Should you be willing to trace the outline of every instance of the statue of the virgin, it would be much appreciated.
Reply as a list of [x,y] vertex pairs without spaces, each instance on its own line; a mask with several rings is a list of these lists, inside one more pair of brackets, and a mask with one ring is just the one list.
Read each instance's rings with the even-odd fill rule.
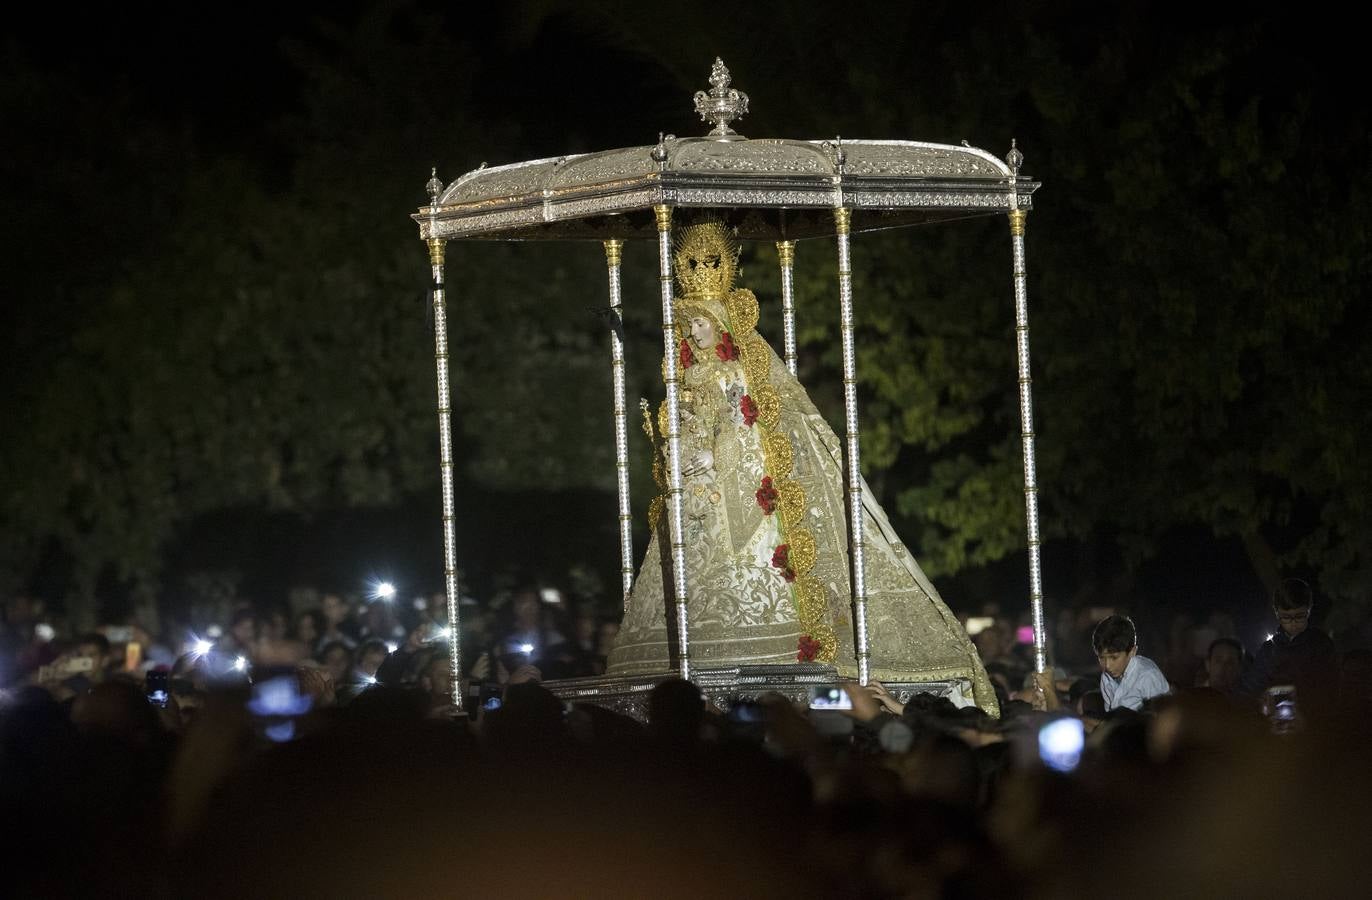
[[[842,677],[856,675],[841,443],[799,383],[756,329],[760,310],[752,291],[734,287],[740,247],[722,221],[706,220],[678,229],[673,262],[681,292],[674,305],[678,330],[685,554],[692,663],[700,668],[814,662],[833,664]],[[995,696],[971,640],[895,533],[864,480],[862,492],[871,677],[881,682],[957,681],[966,699],[995,714]],[[671,669],[667,597],[673,592],[664,578],[665,496],[657,497],[649,510],[654,534],[633,587],[619,636],[609,657],[608,674],[653,674]],[[666,460],[657,452],[653,471],[660,487],[665,485]],[[657,435],[667,434],[665,403],[658,410]]]

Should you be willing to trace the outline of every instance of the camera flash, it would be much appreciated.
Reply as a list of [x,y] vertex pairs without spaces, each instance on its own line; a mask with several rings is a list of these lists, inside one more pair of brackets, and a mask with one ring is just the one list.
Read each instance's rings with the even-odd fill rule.
[[519,646],[520,652],[524,654],[530,654],[534,649],[534,645],[530,643],[524,643]]
[[247,660],[244,656],[239,656],[234,660],[233,668],[237,671],[241,672],[246,671],[247,665]]

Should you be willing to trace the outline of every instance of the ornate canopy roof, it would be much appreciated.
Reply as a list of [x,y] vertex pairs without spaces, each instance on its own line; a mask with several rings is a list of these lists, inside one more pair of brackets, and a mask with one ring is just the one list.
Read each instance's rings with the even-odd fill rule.
[[660,137],[658,144],[479,168],[445,186],[435,178],[429,184],[431,203],[414,214],[423,238],[502,240],[648,238],[656,236],[652,207],[721,208],[745,240],[801,239],[833,234],[833,208],[851,208],[853,231],[895,227],[1031,208],[1031,196],[1038,184],[1018,174],[1019,152],[1013,148],[1006,163],[986,151],[969,146],[906,141],[749,139],[735,133],[728,124],[747,111],[747,96],[728,87],[728,70],[716,59],[711,91],[696,93],[696,110],[716,127],[708,136],[697,138]]

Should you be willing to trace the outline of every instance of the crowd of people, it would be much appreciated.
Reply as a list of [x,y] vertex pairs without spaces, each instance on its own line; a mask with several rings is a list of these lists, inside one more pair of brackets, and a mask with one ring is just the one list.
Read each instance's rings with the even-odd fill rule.
[[[301,668],[341,703],[376,683],[432,687],[436,709],[443,708],[451,683],[448,612],[445,594],[432,594],[401,603],[392,586],[382,582],[352,597],[336,591],[303,592],[309,600],[294,612],[277,605],[264,610],[246,602],[233,606],[223,621],[154,631],[135,616],[63,639],[45,617],[43,605],[22,594],[9,599],[0,629],[0,691],[29,685],[41,687],[60,700],[69,700],[110,678],[144,681],[148,674],[166,673],[173,705],[190,718],[214,683],[251,680],[252,673],[266,669]],[[546,679],[603,675],[609,647],[617,629],[616,620],[601,615],[592,603],[572,604],[556,589],[524,585],[503,593],[497,605],[462,604],[460,638],[462,670],[475,691],[481,682],[504,684],[517,672]]]
[[497,616],[463,605],[464,716],[452,717],[446,605],[442,595],[413,604],[327,593],[293,617],[238,608],[212,633],[183,635],[175,647],[131,623],[63,640],[28,598],[9,599],[0,646],[6,681],[0,707],[0,811],[7,825],[0,881],[5,896],[420,896],[426,893],[531,896],[927,897],[1239,895],[1359,896],[1360,846],[1371,820],[1372,776],[1364,760],[1372,717],[1372,656],[1358,647],[1341,651],[1313,621],[1316,605],[1307,585],[1291,580],[1273,597],[1272,636],[1252,653],[1217,619],[1191,622],[1154,646],[1123,612],[1061,615],[1052,628],[1052,668],[1039,674],[1018,622],[994,614],[965,620],[997,688],[999,717],[929,693],[901,696],[879,684],[840,683],[841,710],[780,694],[712,700],[691,683],[668,678],[653,688],[640,717],[558,698],[542,681],[602,673],[614,623],[532,588],[513,591]]

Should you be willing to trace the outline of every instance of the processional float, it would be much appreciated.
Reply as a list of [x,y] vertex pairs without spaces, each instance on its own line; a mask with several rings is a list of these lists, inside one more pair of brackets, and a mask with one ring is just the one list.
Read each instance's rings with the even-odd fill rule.
[[[799,699],[811,686],[850,676],[865,684],[878,676],[902,699],[915,691],[967,696],[967,678],[931,679],[902,674],[910,667],[872,663],[873,634],[869,620],[869,539],[878,525],[890,530],[861,478],[850,239],[852,234],[987,215],[1009,215],[1031,608],[1036,670],[1045,668],[1024,238],[1031,196],[1039,184],[1019,174],[1023,155],[1012,145],[1005,161],[974,147],[908,141],[745,139],[730,124],[747,112],[748,96],[730,87],[729,72],[717,58],[710,78],[711,90],[695,94],[695,110],[714,127],[704,138],[661,136],[655,145],[536,160],[476,170],[445,186],[434,174],[427,186],[431,202],[412,216],[429,248],[432,271],[445,575],[454,712],[463,711],[460,652],[445,282],[445,244],[460,240],[565,240],[601,242],[607,263],[610,307],[615,318],[622,315],[620,264],[626,243],[655,241],[659,265],[665,397],[660,413],[662,502],[654,504],[660,518],[662,594],[670,652],[654,672],[639,665],[598,677],[546,683],[564,699],[589,702],[641,715],[649,690],[665,677],[689,678],[718,703],[774,691]],[[682,446],[683,364],[690,365],[674,282],[674,234],[701,212],[716,217],[740,241],[774,241],[779,257],[785,370],[796,375],[794,267],[798,243],[833,238],[838,262],[837,295],[843,366],[845,429],[841,446],[833,448],[844,499],[847,584],[828,586],[852,611],[840,619],[851,633],[830,641],[830,658],[720,665],[693,657],[692,607],[699,608],[688,569]],[[610,340],[622,587],[627,606],[636,587],[629,497],[628,418],[622,337],[612,328]],[[936,593],[911,562],[905,564],[948,618]],[[895,540],[893,554],[904,556],[904,548]]]

